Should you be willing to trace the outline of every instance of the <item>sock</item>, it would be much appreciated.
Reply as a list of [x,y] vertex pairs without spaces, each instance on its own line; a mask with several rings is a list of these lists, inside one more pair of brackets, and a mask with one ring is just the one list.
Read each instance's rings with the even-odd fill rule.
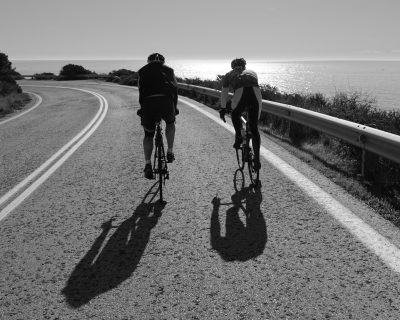
[[145,164],[148,165],[146,164],[151,164],[151,160],[145,160]]
[[173,153],[173,148],[168,148],[167,151],[167,153]]

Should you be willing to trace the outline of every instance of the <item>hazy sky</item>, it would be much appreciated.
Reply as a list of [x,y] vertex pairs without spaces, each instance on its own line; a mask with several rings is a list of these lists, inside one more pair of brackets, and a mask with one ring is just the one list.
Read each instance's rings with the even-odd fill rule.
[[278,60],[285,59],[304,59],[389,58],[400,59],[400,0],[208,0],[4,0],[0,0],[0,52],[6,53],[10,59],[82,59],[111,58],[142,59],[152,52],[160,52],[170,59],[220,58],[225,59],[240,56],[250,59]]

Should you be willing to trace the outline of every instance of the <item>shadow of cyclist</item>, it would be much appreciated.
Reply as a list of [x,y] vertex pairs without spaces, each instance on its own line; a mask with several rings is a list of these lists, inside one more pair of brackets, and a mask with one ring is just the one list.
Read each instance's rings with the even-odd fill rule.
[[[245,187],[231,196],[232,203],[221,203],[220,199],[216,197],[212,200],[213,206],[213,210],[211,218],[211,245],[220,255],[226,261],[245,261],[254,258],[263,253],[267,240],[267,232],[265,220],[261,211],[260,207],[262,200],[261,188],[257,188],[254,192],[253,188]],[[226,212],[226,228],[225,236],[221,236],[221,227],[219,219],[219,210],[221,205],[232,205]],[[245,216],[245,223],[242,222],[239,215],[242,210]]]
[[102,224],[102,232],[95,241],[90,249],[75,268],[69,278],[65,287],[62,291],[66,298],[68,304],[73,308],[77,308],[87,303],[96,296],[114,288],[130,277],[137,267],[149,240],[151,229],[154,228],[161,216],[165,203],[159,201],[152,203],[154,199],[155,195],[151,198],[149,202],[145,202],[153,187],[149,191],[130,217],[121,223],[116,229],[105,245],[104,242],[108,234],[113,227],[112,224],[113,218],[107,221]]

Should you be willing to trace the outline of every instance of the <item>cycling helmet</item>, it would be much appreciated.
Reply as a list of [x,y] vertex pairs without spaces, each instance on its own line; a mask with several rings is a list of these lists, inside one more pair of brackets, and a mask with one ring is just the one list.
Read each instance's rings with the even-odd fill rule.
[[241,67],[245,68],[246,64],[246,60],[243,58],[234,58],[236,59],[232,60],[231,64],[231,68],[233,69],[237,67]]
[[165,61],[165,60],[164,56],[158,53],[153,53],[149,55],[147,61],[150,62],[157,62],[164,63]]

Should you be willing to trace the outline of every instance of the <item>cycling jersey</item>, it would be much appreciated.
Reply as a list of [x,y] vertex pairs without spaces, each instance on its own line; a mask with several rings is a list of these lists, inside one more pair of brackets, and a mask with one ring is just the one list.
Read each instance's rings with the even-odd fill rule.
[[259,116],[261,112],[262,99],[261,92],[258,83],[258,78],[256,72],[246,69],[239,68],[235,68],[229,72],[223,77],[222,84],[221,106],[225,109],[228,95],[229,88],[232,88],[234,92],[234,95],[232,99],[232,104],[231,106],[233,111],[237,107],[242,97],[243,93],[243,88],[251,87],[258,103]]
[[257,86],[258,88],[258,79],[257,75],[254,71],[245,69],[244,70],[240,68],[237,68],[232,70],[225,75],[223,79],[222,86],[225,87],[231,87],[235,92],[238,88],[243,87],[252,87]]
[[176,106],[177,103],[177,82],[174,74],[174,70],[167,66],[156,62],[152,62],[154,63],[149,63],[143,67],[138,71],[139,79],[138,78],[139,96],[139,101],[142,105],[143,100],[151,96],[156,96],[163,95],[172,97]]

